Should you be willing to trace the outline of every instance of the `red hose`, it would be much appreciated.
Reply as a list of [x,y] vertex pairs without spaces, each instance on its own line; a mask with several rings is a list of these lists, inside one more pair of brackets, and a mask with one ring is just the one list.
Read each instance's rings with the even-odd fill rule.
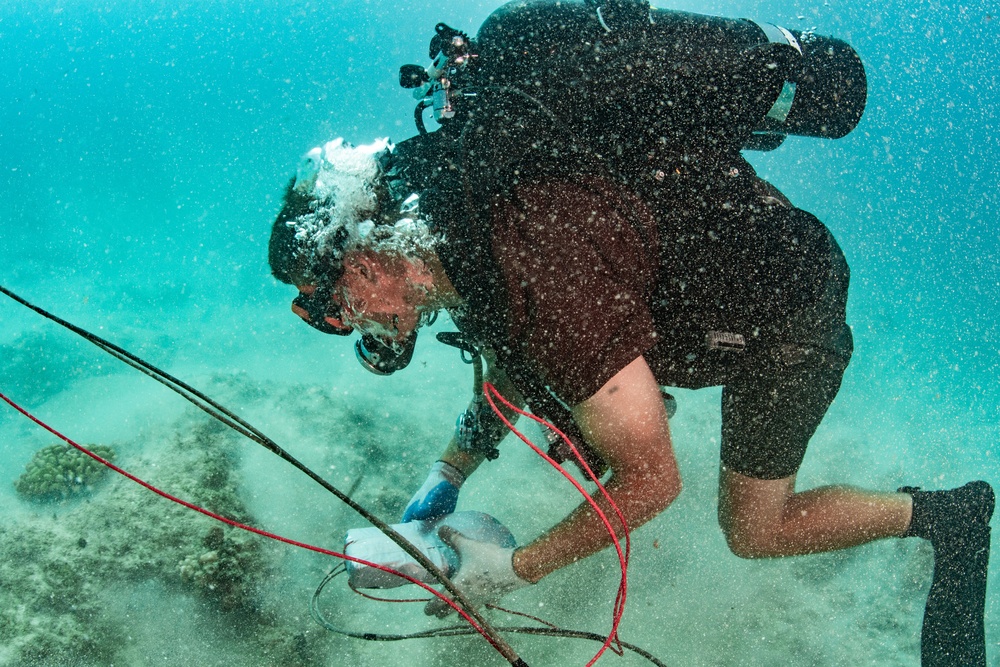
[[[484,394],[492,409],[508,428],[533,450],[563,475],[584,497],[601,519],[609,533],[618,555],[622,573],[619,587],[613,609],[613,621],[611,630],[604,644],[594,657],[587,663],[587,667],[591,667],[605,651],[618,641],[617,632],[624,609],[627,593],[627,571],[630,554],[630,535],[627,523],[622,512],[570,439],[560,430],[542,418],[520,409],[501,395],[494,385],[488,382],[483,382]],[[572,452],[581,468],[596,485],[621,522],[625,539],[624,553],[614,529],[604,512],[578,481],[549,456],[522,434],[502,413],[494,402],[493,397],[499,399],[507,408],[552,430],[564,440]],[[611,650],[620,654],[620,649]]]
[[139,478],[87,449],[39,419],[1,392],[0,398],[29,419],[82,453],[123,476],[166,499],[228,525],[263,537],[322,554],[357,563],[396,575],[423,588],[444,601],[451,607],[492,645],[497,648],[491,637],[458,605],[445,595],[437,591],[427,584],[403,573],[382,565],[288,538],[248,525],[218,514],[168,493]]

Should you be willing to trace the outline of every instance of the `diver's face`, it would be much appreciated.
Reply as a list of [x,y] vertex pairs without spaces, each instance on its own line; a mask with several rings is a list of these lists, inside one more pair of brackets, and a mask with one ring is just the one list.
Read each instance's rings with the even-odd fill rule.
[[332,299],[340,307],[342,324],[385,340],[401,342],[418,328],[431,286],[431,280],[419,261],[382,255],[369,251],[355,251],[344,257],[344,273],[333,288]]

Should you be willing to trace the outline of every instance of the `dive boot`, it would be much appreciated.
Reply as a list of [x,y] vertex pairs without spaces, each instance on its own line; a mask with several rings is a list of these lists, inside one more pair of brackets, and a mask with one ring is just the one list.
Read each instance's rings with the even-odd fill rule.
[[921,640],[921,667],[986,667],[984,624],[985,599],[990,545],[990,522],[995,506],[995,497],[992,487],[984,481],[975,481],[953,490],[924,492],[914,487],[903,487],[898,491],[911,494],[913,501],[912,523],[903,537],[917,536],[931,541],[934,552],[934,574],[925,610]]

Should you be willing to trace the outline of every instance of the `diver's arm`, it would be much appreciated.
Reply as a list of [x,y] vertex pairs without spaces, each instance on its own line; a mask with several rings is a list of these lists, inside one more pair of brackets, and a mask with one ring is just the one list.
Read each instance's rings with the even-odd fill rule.
[[[431,467],[424,483],[416,492],[405,508],[402,518],[402,522],[433,519],[455,511],[460,490],[468,476],[472,474],[485,459],[485,452],[479,450],[471,451],[460,448],[457,437],[453,436],[442,455]],[[510,382],[506,375],[495,366],[492,355],[485,355],[490,363],[486,377],[506,399],[520,408],[524,400]],[[494,448],[509,430],[490,409],[482,413],[482,429],[480,442]],[[500,408],[511,423],[517,420],[517,415],[501,404]]]
[[443,453],[438,460],[446,463],[454,467],[467,479],[479,466],[485,459],[484,455],[478,452],[471,452],[460,449],[456,439],[453,435],[447,446]]
[[[659,387],[644,359],[640,356],[613,377],[595,395],[573,408],[574,417],[588,443],[609,464],[612,474],[605,487],[623,514],[631,531],[659,514],[676,498],[681,489],[681,479],[672,447],[666,412]],[[535,582],[550,573],[611,545],[611,539],[601,519],[585,502],[548,532],[515,552],[513,560],[514,571],[523,580]],[[601,494],[595,494],[597,502],[621,537],[621,524]]]
[[[494,385],[501,395],[513,404],[520,408],[525,404],[523,397],[511,382],[505,372],[496,365],[495,356],[488,348],[483,353],[487,363],[486,381]],[[457,440],[453,435],[440,459],[459,470],[466,478],[473,473],[486,458],[480,451],[472,452],[460,449]],[[510,432],[491,410],[490,419],[484,426],[486,441],[490,446],[495,446]],[[518,415],[502,404],[496,403],[505,417],[512,423],[516,423]]]

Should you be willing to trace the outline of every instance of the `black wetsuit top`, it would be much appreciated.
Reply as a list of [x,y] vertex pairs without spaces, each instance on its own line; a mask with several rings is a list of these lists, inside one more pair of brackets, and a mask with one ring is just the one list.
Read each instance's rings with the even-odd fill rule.
[[[767,66],[790,56],[785,49],[732,49],[709,53],[692,47],[709,36],[681,39],[668,29],[642,41],[608,34],[579,4],[538,2],[509,5],[487,20],[480,32],[479,94],[472,105],[436,132],[399,144],[398,156],[420,196],[422,210],[447,240],[438,253],[450,278],[469,306],[459,325],[480,342],[490,344],[535,411],[551,417],[565,407],[533,370],[531,361],[507,335],[508,311],[489,235],[490,210],[516,183],[594,175],[613,180],[640,196],[658,220],[659,279],[652,309],[660,341],[646,357],[660,383],[687,388],[724,384],[723,463],[745,474],[763,478],[782,478],[796,471],[809,439],[835,395],[851,352],[850,332],[845,323],[848,271],[841,252],[825,227],[812,216],[791,206],[777,191],[759,179],[738,152],[754,123],[771,105],[783,78],[780,67]],[[623,86],[597,96],[584,92],[588,70],[580,65],[595,58],[625,75]],[[534,66],[530,51],[556,48],[573,55],[556,59],[561,65],[550,69]],[[712,25],[753,45],[756,38],[741,21]],[[663,112],[655,123],[636,123],[634,116],[652,105]]]

